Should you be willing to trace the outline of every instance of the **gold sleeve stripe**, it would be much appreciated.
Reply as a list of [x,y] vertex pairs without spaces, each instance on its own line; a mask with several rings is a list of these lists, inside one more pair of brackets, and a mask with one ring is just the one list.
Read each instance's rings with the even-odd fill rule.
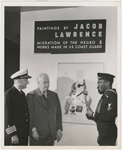
[[15,125],[12,126],[6,129],[6,132],[8,135],[18,130],[16,129]]

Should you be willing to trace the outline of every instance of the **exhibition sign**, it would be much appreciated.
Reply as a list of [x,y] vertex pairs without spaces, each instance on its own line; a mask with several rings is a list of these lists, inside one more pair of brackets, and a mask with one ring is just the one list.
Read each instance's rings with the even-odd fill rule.
[[67,21],[35,21],[35,35],[34,52],[37,53],[50,53],[55,54],[68,53],[104,53],[105,51],[106,28],[106,20],[71,20]]

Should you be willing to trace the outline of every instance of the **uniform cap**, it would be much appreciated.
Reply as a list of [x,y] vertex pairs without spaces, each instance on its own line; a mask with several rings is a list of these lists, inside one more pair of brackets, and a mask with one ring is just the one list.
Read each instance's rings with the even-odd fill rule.
[[105,73],[97,73],[98,77],[98,79],[106,79],[107,80],[115,78],[115,76],[111,74]]
[[10,78],[13,79],[25,79],[32,78],[32,77],[28,75],[28,70],[26,69],[22,70],[21,70],[14,73]]

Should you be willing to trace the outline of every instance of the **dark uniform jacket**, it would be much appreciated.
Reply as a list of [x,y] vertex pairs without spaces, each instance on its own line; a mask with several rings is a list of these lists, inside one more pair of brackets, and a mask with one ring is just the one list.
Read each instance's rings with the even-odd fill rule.
[[39,88],[38,88],[33,91],[27,94],[27,98],[29,110],[30,118],[30,125],[31,131],[35,126],[39,134],[40,138],[45,138],[46,135],[49,130],[50,130],[51,134],[54,139],[56,139],[57,135],[57,130],[60,129],[62,130],[62,116],[60,102],[58,96],[55,92],[48,90],[47,93],[47,97],[46,101],[42,95],[42,93]]
[[14,86],[12,87],[8,90],[5,93],[5,136],[7,137],[11,137],[15,135],[17,135],[19,137],[24,137],[28,136],[29,132],[29,115],[27,102],[24,92],[22,92],[22,95]]
[[98,143],[102,143],[101,142],[106,140],[112,137],[116,137],[117,135],[117,128],[115,124],[115,120],[117,116],[117,95],[116,90],[113,90],[112,89],[108,90],[106,93],[105,92],[102,96],[100,100],[96,109],[94,117],[91,117],[87,116],[88,119],[91,119],[95,121],[97,125],[98,133],[99,131],[99,137],[102,138],[98,140]]

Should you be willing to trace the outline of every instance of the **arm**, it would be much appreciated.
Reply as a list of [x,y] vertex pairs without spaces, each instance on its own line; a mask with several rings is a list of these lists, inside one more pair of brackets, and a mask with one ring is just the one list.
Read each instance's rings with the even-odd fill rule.
[[71,103],[72,103],[71,96],[68,96],[66,99],[65,105],[64,110],[65,108],[65,114],[68,114]]
[[11,137],[12,143],[17,144],[15,143],[19,143],[19,140],[17,136],[17,129],[15,125],[12,111],[12,105],[13,105],[10,97],[11,97],[9,92],[6,92],[4,96],[5,100],[4,106],[5,108],[5,132],[7,137]]
[[86,115],[87,119],[92,120],[96,122],[95,114],[90,107],[87,109],[87,111]]
[[31,94],[27,94],[27,99],[29,112],[30,118],[30,127],[31,131],[35,126],[35,124],[34,121],[35,123],[34,118],[35,118],[34,115],[34,106],[33,95]]
[[35,126],[32,130],[32,135],[35,140],[38,140],[39,136],[38,132],[37,131]]
[[90,107],[92,100],[90,96],[88,101],[87,98],[87,96],[88,92],[86,91],[84,91],[84,95],[85,101],[84,103],[86,104],[86,108],[87,110],[86,115],[87,119],[92,120],[96,122],[95,114]]
[[89,95],[89,100],[87,100],[88,92],[88,90],[87,92],[85,88],[83,92],[84,96],[85,102],[81,101],[86,105],[86,109],[90,108],[92,100],[90,96]]
[[62,126],[62,115],[60,103],[59,99],[57,94],[56,93],[57,105],[57,111],[56,115],[57,125],[57,142],[59,142],[62,137],[62,129],[63,131]]
[[27,94],[27,99],[29,111],[30,119],[30,128],[32,132],[32,135],[35,140],[38,140],[39,136],[39,135],[36,128],[35,124],[35,120],[34,109],[34,104],[33,95],[31,94]]
[[108,106],[105,112],[103,113],[96,113],[95,116],[98,120],[105,121],[114,121],[117,116],[117,95],[112,93],[113,94],[109,94],[107,99],[106,99],[108,102]]

